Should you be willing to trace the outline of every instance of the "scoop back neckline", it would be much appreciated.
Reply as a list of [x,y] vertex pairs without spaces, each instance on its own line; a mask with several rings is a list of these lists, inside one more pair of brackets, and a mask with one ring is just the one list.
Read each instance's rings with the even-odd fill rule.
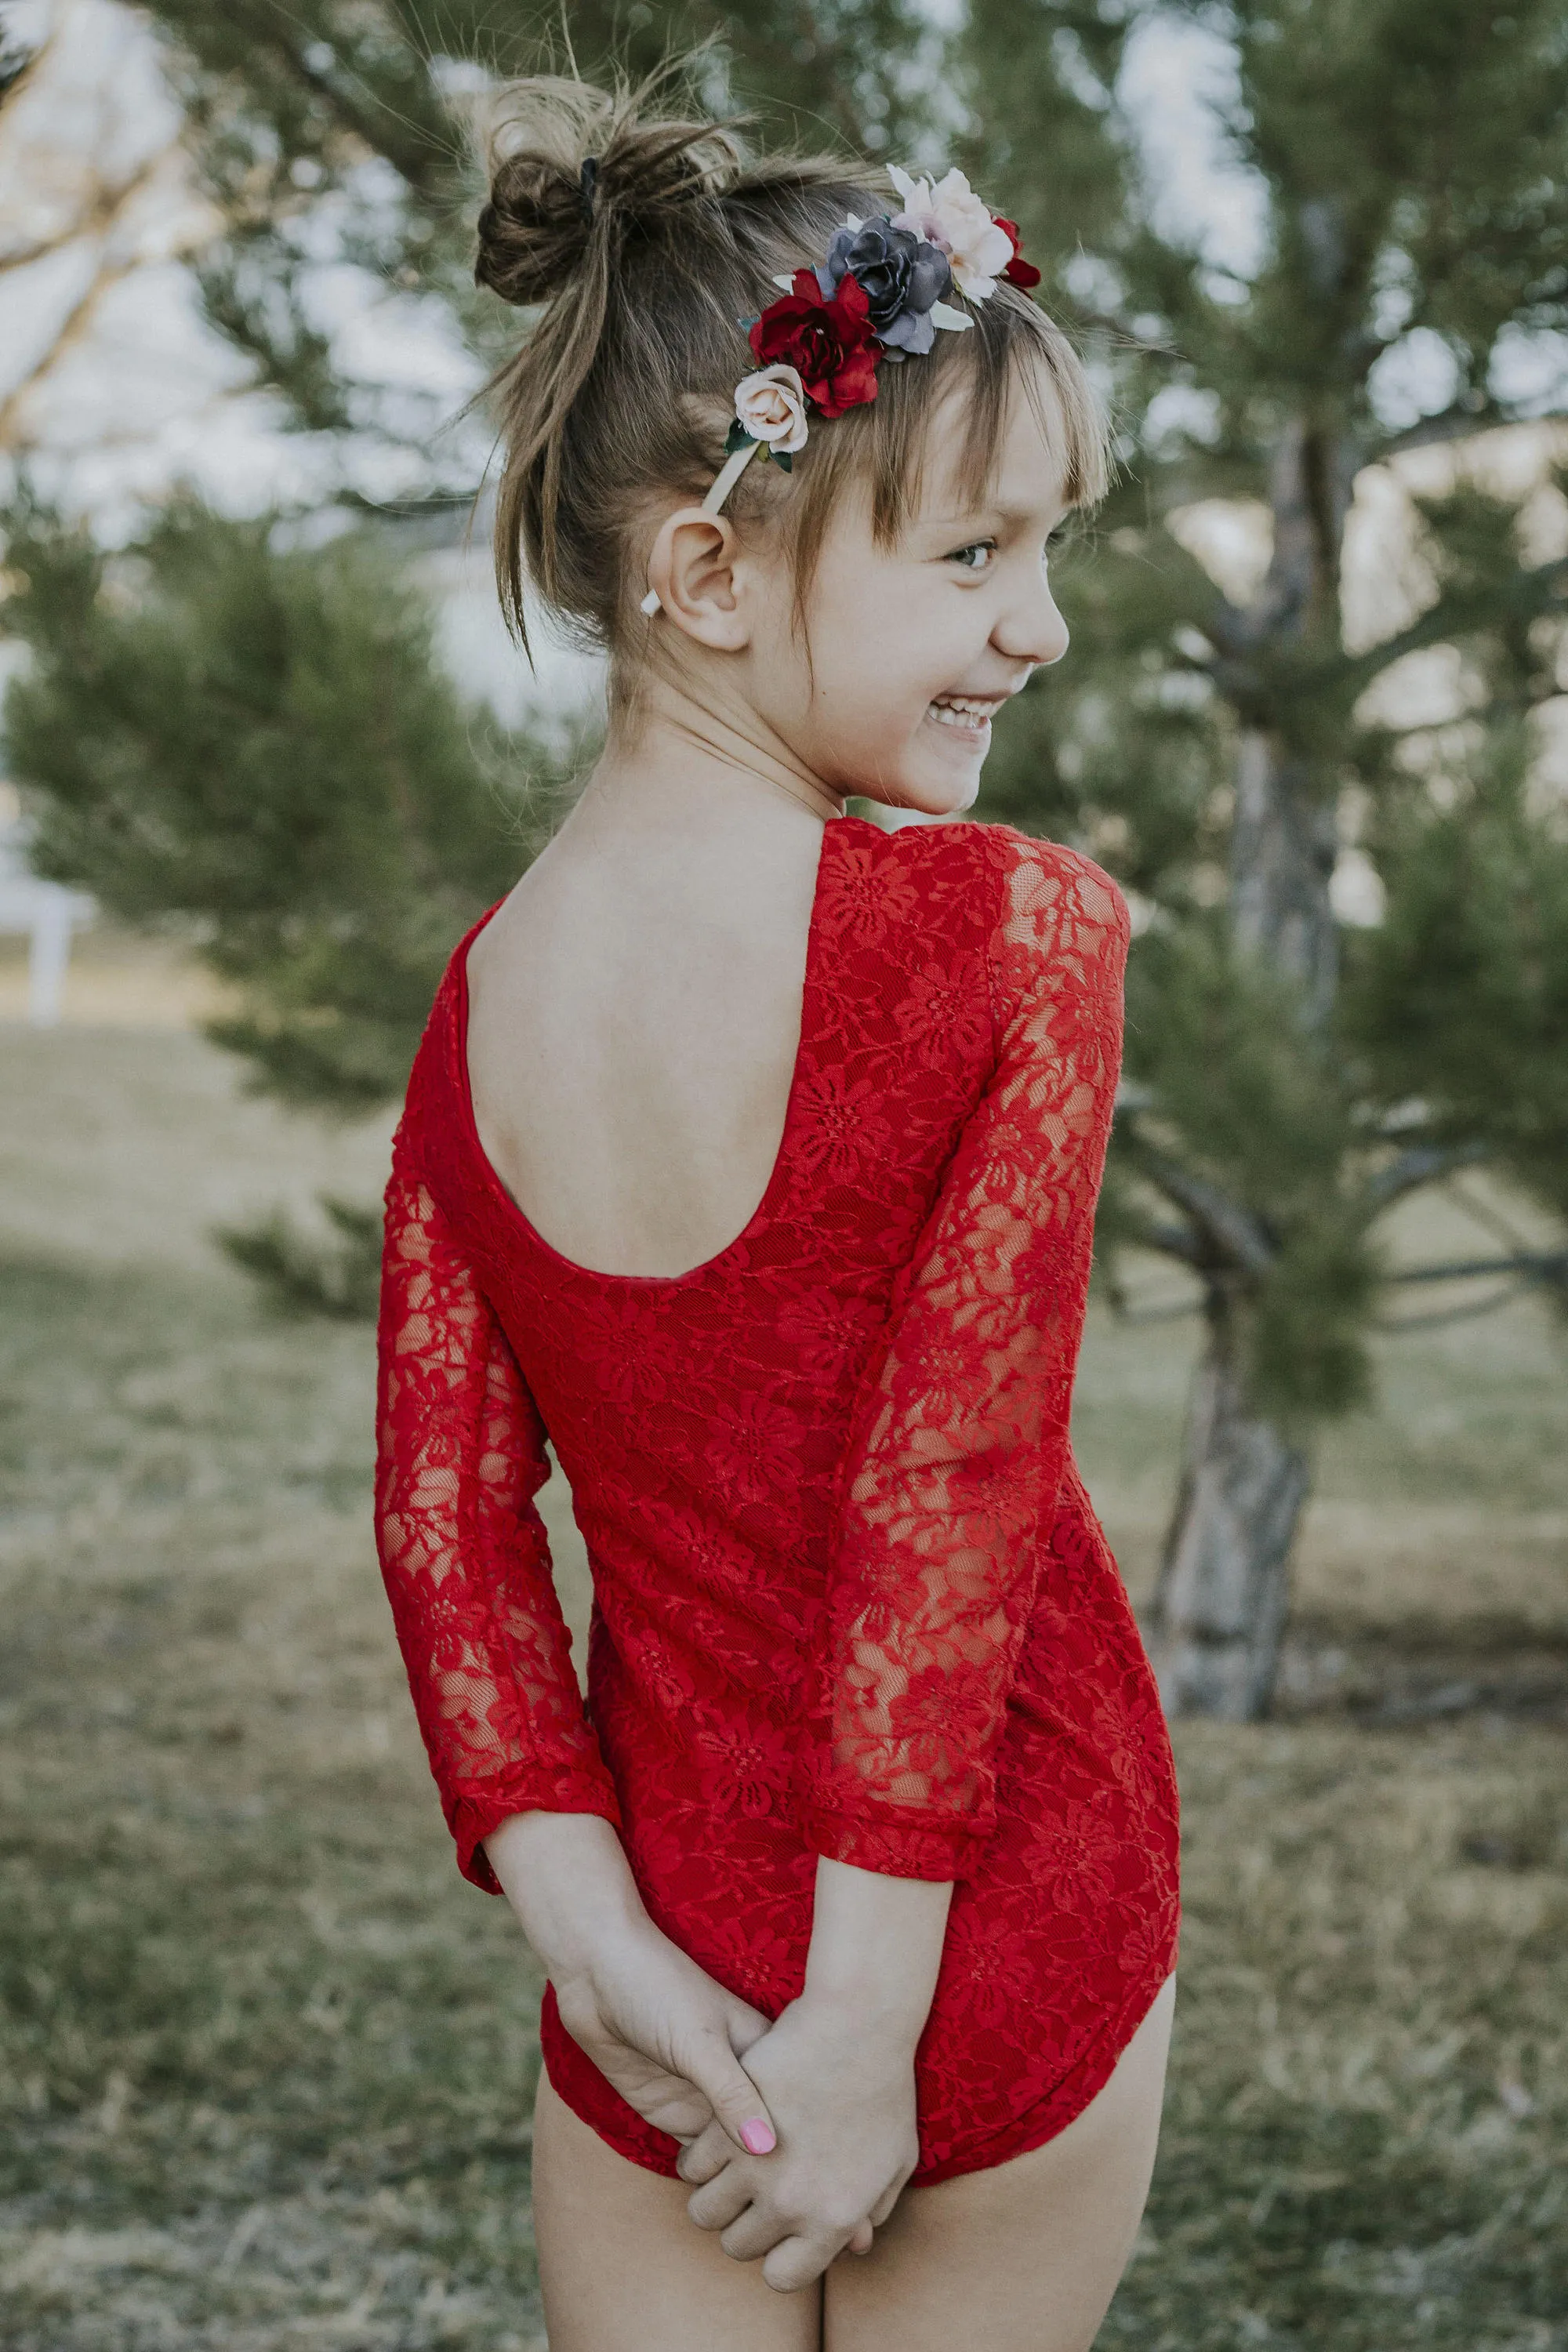
[[798,1124],[814,1007],[820,983],[821,932],[830,842],[841,827],[858,826],[880,835],[883,829],[867,820],[847,815],[825,820],[816,864],[807,931],[800,1023],[780,1139],[763,1192],[742,1230],[719,1251],[684,1271],[669,1276],[611,1271],[584,1265],[554,1247],[531,1221],[501,1180],[479,1136],[468,1058],[469,1014],[468,958],[474,940],[506,901],[497,901],[472,928],[455,953],[453,964],[457,997],[453,1073],[464,1138],[486,1190],[500,1204],[504,1217],[531,1247],[563,1275],[582,1282],[645,1289],[670,1289],[699,1282],[724,1270],[772,1222],[791,1179],[791,1149]]

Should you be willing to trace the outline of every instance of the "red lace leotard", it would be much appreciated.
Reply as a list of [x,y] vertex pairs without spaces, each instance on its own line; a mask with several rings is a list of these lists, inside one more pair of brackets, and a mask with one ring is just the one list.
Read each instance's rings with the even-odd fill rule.
[[[817,1854],[891,1874],[957,1881],[932,2011],[916,2053],[921,2184],[994,2164],[1053,2137],[1093,2098],[1173,1965],[1177,1922],[1177,1791],[1156,1691],[1121,1583],[1068,1451],[1068,1412],[1119,1049],[1127,912],[1114,883],[1086,858],[1000,825],[963,822],[889,831],[851,816],[826,824],[810,920],[800,1039],[780,1153],[746,1229],[710,1261],[671,1279],[588,1272],[552,1250],[511,1201],[479,1145],[466,1072],[465,939],[444,977],[412,1074],[386,1196],[377,1500],[380,1554],[420,1723],[464,1874],[495,1889],[480,1840],[521,1810],[587,1811],[616,1822],[651,1918],[716,1979],[772,2016],[802,1990]],[[549,2077],[569,2106],[627,2158],[671,2176],[679,2143],[638,2117],[565,2032],[547,1987],[541,2029]],[[533,1496],[548,1475],[547,1435],[569,1481],[595,1582],[584,1708]]]

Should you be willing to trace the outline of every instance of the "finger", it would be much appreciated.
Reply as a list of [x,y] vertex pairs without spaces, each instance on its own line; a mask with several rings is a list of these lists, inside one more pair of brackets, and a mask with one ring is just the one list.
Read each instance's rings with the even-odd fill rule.
[[824,2273],[839,2247],[832,2241],[823,2242],[796,2235],[782,2239],[766,2255],[761,2266],[763,2283],[778,2293],[794,2293],[810,2285]]
[[772,2029],[773,2021],[746,2003],[735,2000],[726,2012],[726,2025],[731,2047],[737,2057],[742,2057]]
[[753,2192],[751,2183],[741,2176],[741,2167],[731,2166],[716,2179],[696,2189],[687,2202],[687,2212],[697,2227],[709,2231],[725,2231],[752,2205]]
[[874,2231],[870,2221],[867,2220],[858,2225],[848,2242],[847,2251],[860,2255],[868,2254],[874,2242]]
[[780,2242],[790,2234],[794,2224],[769,2206],[751,2200],[736,2219],[722,2231],[719,2242],[725,2254],[739,2262],[752,2262],[769,2253]]
[[677,2171],[679,2178],[693,2188],[705,2184],[735,2159],[733,2145],[721,2126],[711,2120],[704,2130],[686,2145],[677,2161]]
[[752,2156],[766,2156],[776,2147],[776,2134],[763,2101],[724,2037],[715,2032],[703,2034],[694,2046],[685,2073],[709,2100],[715,2116],[735,2145]]
[[901,2193],[903,2184],[900,2180],[889,2189],[870,2210],[868,2219],[874,2227],[880,2228],[890,2217]]
[[707,2130],[712,2122],[711,2104],[694,2086],[673,2082],[638,2090],[627,2100],[645,2119],[685,2144],[690,2145]]

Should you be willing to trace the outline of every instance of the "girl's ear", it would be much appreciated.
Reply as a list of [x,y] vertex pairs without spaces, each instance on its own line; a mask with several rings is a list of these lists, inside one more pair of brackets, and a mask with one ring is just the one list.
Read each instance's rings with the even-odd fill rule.
[[750,641],[750,625],[742,610],[733,574],[739,551],[736,536],[728,519],[694,505],[681,508],[666,518],[654,541],[648,562],[648,579],[665,617],[695,640],[718,650],[739,651]]

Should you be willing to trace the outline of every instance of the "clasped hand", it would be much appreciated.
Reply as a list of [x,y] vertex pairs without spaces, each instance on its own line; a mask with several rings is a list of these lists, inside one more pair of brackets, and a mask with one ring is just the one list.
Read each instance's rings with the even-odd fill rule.
[[[687,2209],[697,2226],[718,2232],[724,2252],[739,2261],[762,2260],[764,2282],[782,2293],[807,2286],[844,2251],[868,2252],[873,2229],[888,2218],[917,2159],[912,2044],[866,2027],[829,2001],[802,1997],[773,2021],[724,1989],[652,1926],[596,1952],[590,1970],[555,1984],[563,2025],[642,2117],[685,2143],[676,2169],[694,2189]],[[749,2154],[742,2133],[760,2121],[776,2138],[771,2153]]]
[[599,1816],[531,1811],[510,1816],[485,1842],[489,1860],[553,1986],[563,2027],[637,2114],[683,2144],[677,2171],[693,2190],[688,2211],[736,2260],[761,2260],[765,2283],[784,2293],[810,2284],[844,2249],[867,2252],[918,2161],[913,2054],[932,2002],[952,1885],[878,1873],[818,1856],[804,1993],[773,2021],[719,1983],[650,1919],[614,1827]]
[[764,2282],[783,2293],[808,2286],[842,2251],[868,2252],[874,2229],[888,2219],[918,2158],[912,2048],[879,2040],[845,2011],[805,1997],[790,2005],[745,2053],[745,2071],[763,2094],[779,2136],[776,2151],[761,2157],[739,2152],[716,2119],[681,2151],[677,2172],[695,2189],[686,2210],[699,2227],[718,2231],[723,2251],[739,2261],[762,2259]]

